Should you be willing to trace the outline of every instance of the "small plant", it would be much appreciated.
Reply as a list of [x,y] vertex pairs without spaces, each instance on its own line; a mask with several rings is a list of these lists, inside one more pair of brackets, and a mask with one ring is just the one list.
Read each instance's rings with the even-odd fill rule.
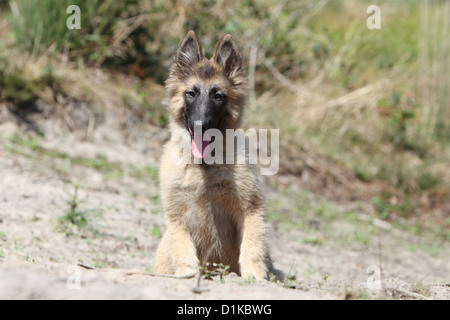
[[[284,282],[282,282],[278,280],[276,280],[276,283],[283,286],[285,288],[295,288],[295,284],[292,282],[294,282],[296,278],[295,274],[293,274],[293,269],[295,261],[293,261],[289,271],[285,278]],[[274,279],[274,277],[270,275],[269,276],[270,279]]]
[[213,276],[219,275],[221,283],[224,283],[225,281],[224,277],[229,273],[229,269],[230,267],[229,265],[225,265],[222,263],[214,263],[206,262],[206,263],[202,268],[202,269],[203,278],[211,281]]
[[278,283],[279,281],[278,279],[277,281],[276,275],[272,273],[269,273],[269,281],[273,283]]
[[373,206],[374,204],[375,209],[379,216],[382,220],[388,220],[391,214],[392,209],[392,205],[391,205],[385,201],[384,201],[378,197],[374,197],[372,200]]
[[429,296],[431,292],[430,291],[430,285],[427,285],[423,284],[423,279],[422,279],[418,281],[418,282],[411,286],[411,291],[415,293],[417,293],[424,296]]
[[151,232],[153,236],[157,238],[161,238],[161,230],[160,228],[156,223],[153,227]]
[[72,234],[76,231],[79,231],[87,228],[89,224],[88,216],[90,212],[89,210],[81,208],[78,193],[80,186],[77,184],[75,184],[74,189],[74,193],[70,197],[70,198],[67,202],[68,207],[64,215],[58,219],[58,224],[57,231],[63,232],[67,235]]
[[321,234],[314,236],[307,237],[303,239],[303,243],[315,245],[320,246],[324,244],[325,237]]

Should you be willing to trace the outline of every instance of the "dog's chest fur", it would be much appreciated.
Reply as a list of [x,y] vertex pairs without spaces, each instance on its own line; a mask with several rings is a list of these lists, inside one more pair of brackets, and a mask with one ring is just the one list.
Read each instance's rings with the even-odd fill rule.
[[192,165],[185,168],[183,177],[180,179],[178,188],[183,197],[179,199],[185,209],[181,216],[191,235],[201,261],[206,260],[210,262],[219,261],[230,265],[232,269],[238,268],[237,263],[241,239],[238,230],[244,212],[250,205],[251,199],[244,190],[248,190],[248,186],[254,184],[252,174],[247,166],[231,165],[216,165],[206,166]]

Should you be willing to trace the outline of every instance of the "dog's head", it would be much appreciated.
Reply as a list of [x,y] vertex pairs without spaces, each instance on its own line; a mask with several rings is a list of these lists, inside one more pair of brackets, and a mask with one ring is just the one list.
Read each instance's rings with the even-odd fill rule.
[[[225,129],[235,129],[240,128],[247,88],[246,78],[242,58],[229,34],[225,35],[220,41],[211,60],[206,59],[202,48],[194,31],[189,31],[184,39],[180,44],[174,57],[174,61],[166,84],[168,101],[171,119],[170,125],[172,130],[182,128],[189,132],[194,149],[194,127],[201,122],[203,132],[209,129],[217,129],[225,133]],[[203,146],[196,148],[203,150],[208,142],[203,140]]]

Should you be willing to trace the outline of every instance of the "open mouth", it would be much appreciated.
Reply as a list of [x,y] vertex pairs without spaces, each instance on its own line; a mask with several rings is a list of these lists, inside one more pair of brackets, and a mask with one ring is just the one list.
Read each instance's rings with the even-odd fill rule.
[[207,132],[203,133],[202,130],[194,130],[195,132],[194,134],[190,128],[188,130],[191,136],[191,151],[193,156],[199,159],[205,158],[203,157],[208,154],[209,150],[209,146],[211,142],[211,138]]

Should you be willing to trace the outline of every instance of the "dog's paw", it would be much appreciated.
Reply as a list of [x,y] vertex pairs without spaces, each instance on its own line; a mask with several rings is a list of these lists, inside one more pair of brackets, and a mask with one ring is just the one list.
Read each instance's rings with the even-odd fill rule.
[[258,261],[258,262],[242,260],[240,262],[240,272],[242,277],[246,279],[253,278],[257,280],[262,280],[267,279],[268,273],[267,267],[263,261]]

